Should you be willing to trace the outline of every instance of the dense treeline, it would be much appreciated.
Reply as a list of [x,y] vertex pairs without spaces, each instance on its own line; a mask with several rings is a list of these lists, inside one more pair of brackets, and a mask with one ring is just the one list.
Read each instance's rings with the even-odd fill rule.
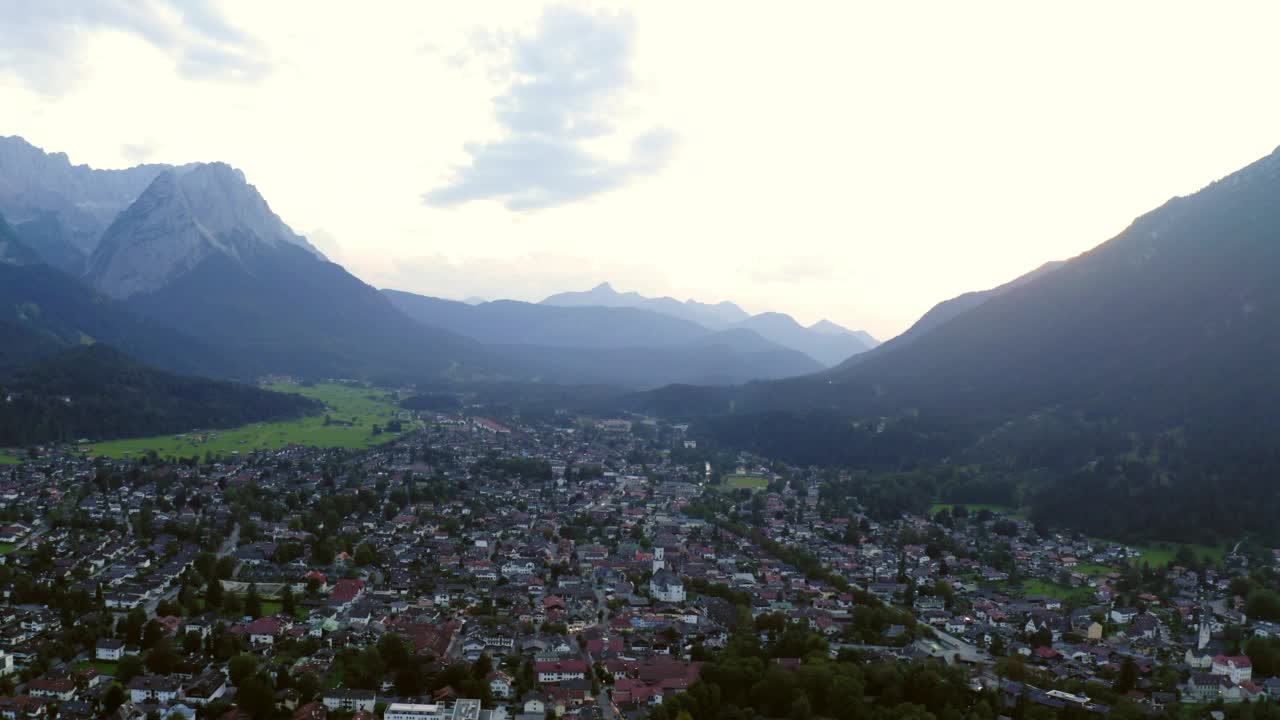
[[923,513],[932,502],[986,503],[1028,508],[1033,519],[1047,526],[1074,529],[1097,536],[1136,541],[1153,539],[1211,544],[1248,535],[1280,541],[1273,519],[1280,514],[1280,487],[1271,480],[1280,473],[1280,433],[1273,432],[1269,421],[1213,414],[1207,410],[1173,430],[1153,430],[1135,421],[1077,413],[1051,412],[1001,420],[929,420],[921,415],[862,422],[826,413],[797,414],[781,412],[718,417],[703,424],[704,438],[717,446],[746,449],[798,464],[849,468],[852,480],[828,483],[825,494],[854,499],[875,517],[892,518],[904,512]]
[[276,393],[234,383],[179,376],[145,367],[108,346],[94,345],[76,349],[2,374],[0,383],[0,445],[18,446],[50,442],[67,442],[81,438],[102,439],[191,431],[196,428],[225,428],[259,421],[295,417],[320,409],[319,403],[298,395]]
[[[971,690],[965,673],[936,662],[914,663],[878,660],[863,662],[848,653],[832,660],[823,639],[799,625],[791,624],[762,643],[756,633],[734,634],[726,650],[703,666],[700,679],[688,691],[668,699],[650,713],[651,720],[751,720],[757,717],[788,718],[796,720],[825,717],[847,720],[858,718],[945,718],[949,720],[991,720],[999,710],[998,698]],[[800,666],[793,669],[776,662],[781,658],[802,659]]]

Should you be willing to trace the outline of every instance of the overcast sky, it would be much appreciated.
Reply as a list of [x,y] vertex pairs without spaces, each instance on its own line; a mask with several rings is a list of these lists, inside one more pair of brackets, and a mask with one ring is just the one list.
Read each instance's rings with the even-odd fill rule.
[[1049,260],[1078,254],[1119,232],[1135,216],[1272,151],[1280,142],[1279,3],[1080,2],[702,3],[369,2],[0,0],[0,134],[15,134],[95,167],[221,159],[241,168],[287,222],[368,283],[440,296],[533,299],[610,280],[616,288],[789,312],[805,323],[824,317],[886,338],[902,330],[937,301],[1004,282]]

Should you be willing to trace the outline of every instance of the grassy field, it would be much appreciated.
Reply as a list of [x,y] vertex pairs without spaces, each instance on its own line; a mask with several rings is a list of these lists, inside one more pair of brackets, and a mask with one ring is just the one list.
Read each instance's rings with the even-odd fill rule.
[[962,506],[966,508],[971,516],[983,510],[987,510],[995,514],[1002,514],[1017,518],[1024,518],[1026,513],[1016,508],[1001,505],[977,503],[935,503],[930,506],[929,513],[931,517],[944,509],[951,510],[958,506]]
[[17,464],[23,461],[18,456],[11,451],[7,450],[0,450],[0,465],[11,464]]
[[[1155,543],[1155,544],[1131,546],[1142,555],[1136,560],[1140,563],[1145,561],[1154,567],[1166,566],[1172,563],[1177,552],[1185,544],[1171,543]],[[1196,544],[1186,544],[1197,558],[1213,564],[1220,563],[1226,553],[1226,547],[1214,547]]]
[[1087,587],[1073,588],[1038,579],[1023,580],[1023,587],[1024,596],[1035,595],[1059,599],[1064,602],[1069,602],[1074,600],[1087,601],[1092,597],[1093,590]]
[[724,478],[724,486],[731,489],[761,489],[765,488],[769,485],[770,480],[766,478],[756,476],[740,475],[731,475]]
[[[397,416],[399,409],[392,398],[382,390],[357,388],[333,384],[324,384],[311,387],[295,385],[274,385],[269,389],[300,394],[323,402],[326,406],[326,412],[289,422],[257,423],[232,429],[104,442],[82,447],[88,454],[121,457],[140,454],[153,450],[162,457],[173,456],[177,457],[202,456],[208,451],[218,456],[261,449],[274,449],[293,444],[324,447],[362,448],[379,444],[394,438],[393,434],[372,435],[372,426],[385,424]],[[332,420],[331,424],[325,425],[326,414]]]
[[16,549],[16,545],[12,543],[0,543],[0,555],[6,555],[12,552]]
[[1111,573],[1116,572],[1116,568],[1108,566],[1102,565],[1082,563],[1077,565],[1074,569],[1075,572],[1094,578],[1103,577]]
[[97,668],[102,674],[114,677],[117,671],[118,663],[109,661],[94,660],[90,661],[81,661],[74,666],[79,669],[91,666]]

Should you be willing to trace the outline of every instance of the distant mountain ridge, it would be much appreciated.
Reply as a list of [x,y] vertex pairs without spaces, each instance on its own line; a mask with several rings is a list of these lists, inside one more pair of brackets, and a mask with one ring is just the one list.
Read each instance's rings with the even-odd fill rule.
[[851,331],[833,322],[822,320],[807,328],[801,325],[788,315],[781,313],[763,313],[753,316],[734,303],[727,301],[715,304],[702,303],[691,299],[683,302],[670,297],[649,298],[635,292],[619,293],[606,281],[587,291],[558,293],[545,299],[539,304],[566,307],[586,307],[639,308],[686,320],[713,330],[748,329],[777,344],[806,354],[829,368],[857,354],[874,348],[880,342],[864,331]]
[[723,330],[746,319],[751,316],[734,303],[726,301],[714,304],[702,303],[691,299],[683,302],[670,297],[648,298],[636,292],[618,293],[609,282],[603,282],[590,290],[579,292],[565,292],[553,295],[543,300],[540,304],[575,307],[592,306],[641,308],[688,320],[715,330]]
[[[777,345],[742,327],[718,332],[686,320],[643,309],[629,307],[553,306],[506,300],[472,304],[383,289],[383,294],[400,310],[423,325],[445,329],[490,345],[501,346],[507,355],[529,364],[541,377],[574,384],[608,382],[609,372],[615,373],[616,381],[635,386],[651,386],[672,382],[695,382],[694,377],[713,384],[800,375],[820,371],[822,366],[802,353]],[[544,365],[559,357],[558,365]]]

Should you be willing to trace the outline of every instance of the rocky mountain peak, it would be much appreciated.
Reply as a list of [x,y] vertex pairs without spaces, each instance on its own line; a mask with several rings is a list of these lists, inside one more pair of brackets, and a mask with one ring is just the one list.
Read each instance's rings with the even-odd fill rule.
[[88,277],[105,295],[120,298],[156,291],[218,252],[241,261],[249,254],[290,245],[301,247],[320,260],[324,257],[285,224],[239,170],[224,163],[201,163],[163,171],[145,191],[111,224],[90,261]]

